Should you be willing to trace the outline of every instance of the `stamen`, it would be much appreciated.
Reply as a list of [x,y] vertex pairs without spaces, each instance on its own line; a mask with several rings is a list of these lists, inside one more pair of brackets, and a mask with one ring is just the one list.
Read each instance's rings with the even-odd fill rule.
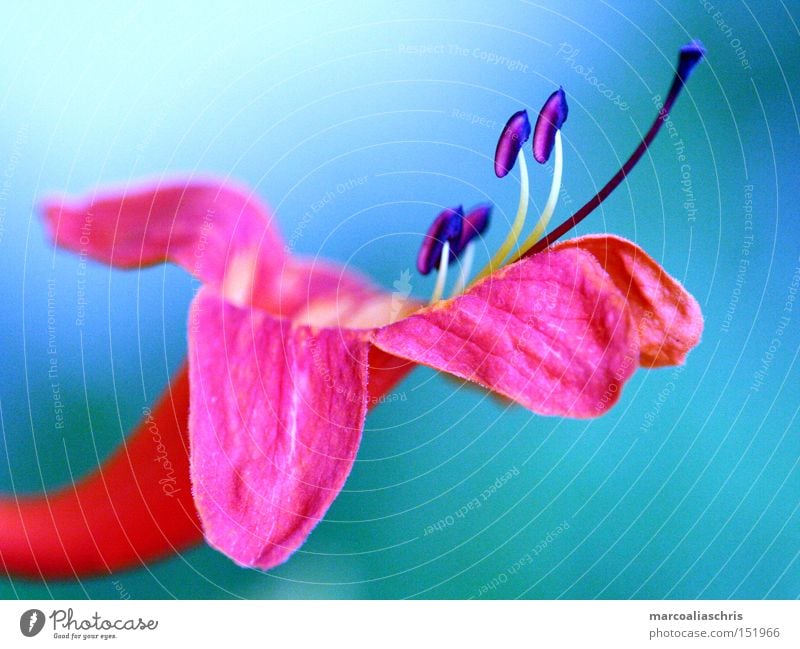
[[561,129],[568,116],[568,106],[563,88],[561,87],[548,97],[539,114],[534,131],[533,146],[535,160],[541,164],[547,163],[554,147],[556,152],[550,192],[544,209],[534,229],[508,263],[512,263],[520,258],[543,234],[555,209],[560,191],[563,167],[563,149],[561,135]]
[[518,153],[518,158],[520,166],[520,195],[518,209],[511,229],[506,239],[489,262],[477,275],[474,281],[477,281],[490,274],[500,267],[508,254],[518,242],[519,236],[525,222],[526,218],[529,200],[529,183],[527,166],[523,150],[521,148]]
[[455,297],[463,292],[467,284],[472,268],[474,262],[475,244],[471,242],[468,243],[463,252],[463,256],[460,257],[460,268],[459,275],[451,296]]
[[430,301],[432,305],[442,298],[446,285],[448,265],[463,253],[464,254],[458,279],[453,295],[462,292],[471,271],[474,255],[474,245],[472,240],[483,232],[488,226],[492,208],[492,204],[481,204],[472,208],[466,216],[462,215],[464,209],[460,206],[443,210],[436,218],[426,234],[418,255],[417,268],[421,274],[426,275],[436,266],[438,270],[437,281]]
[[522,146],[530,138],[531,128],[526,109],[512,115],[507,122],[497,144],[494,163],[494,169],[498,178],[502,178],[507,175],[514,165]]
[[473,266],[475,250],[473,239],[483,233],[488,228],[492,208],[492,204],[482,204],[474,207],[464,216],[461,237],[454,251],[460,262],[460,270],[458,279],[451,295],[455,296],[461,293],[466,286]]
[[492,209],[492,205],[487,203],[478,205],[472,208],[463,218],[462,232],[458,244],[454,246],[453,251],[456,255],[460,254],[467,246],[472,239],[482,234],[488,226]]
[[[444,209],[434,220],[424,238],[418,254],[417,263],[417,269],[423,275],[427,275],[439,261],[442,248],[446,243],[457,245],[462,235],[463,219],[463,210],[462,206]],[[452,246],[448,245],[448,254]]]
[[705,50],[700,42],[696,40],[687,44],[680,49],[678,66],[667,96],[654,122],[640,143],[629,158],[617,172],[598,193],[570,217],[544,238],[540,240],[521,256],[523,257],[541,252],[579,223],[603,202],[625,178],[642,157],[667,119],[671,109],[694,68],[703,58]]
[[447,277],[447,272],[449,264],[450,248],[450,242],[446,240],[442,247],[438,270],[437,278],[434,290],[430,300],[430,304],[433,304],[439,301],[443,295]]
[[533,148],[534,158],[541,164],[547,163],[554,145],[555,137],[565,122],[568,116],[568,107],[562,86],[548,97],[539,114],[534,131]]
[[554,143],[555,155],[552,181],[549,195],[543,211],[534,229],[526,239],[512,258],[509,263],[513,263],[522,257],[542,236],[554,212],[560,192],[561,188],[563,169],[563,150],[561,133],[559,129],[555,134]]

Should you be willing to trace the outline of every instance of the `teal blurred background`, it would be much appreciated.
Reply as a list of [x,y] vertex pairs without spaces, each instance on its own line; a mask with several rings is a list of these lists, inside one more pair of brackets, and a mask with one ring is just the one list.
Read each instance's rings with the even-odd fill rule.
[[[269,574],[243,569],[206,547],[112,578],[63,583],[0,580],[1,597],[182,598],[794,598],[800,595],[800,494],[797,357],[800,338],[800,305],[785,306],[800,277],[798,116],[794,93],[800,79],[799,3],[681,2],[426,2],[318,2],[268,9],[263,4],[193,3],[41,3],[5,8],[0,41],[0,266],[3,273],[0,490],[34,491],[63,484],[91,469],[115,448],[185,355],[187,307],[198,284],[173,266],[127,274],[90,264],[83,285],[77,257],[51,249],[33,207],[50,191],[81,193],[99,184],[182,173],[215,172],[248,183],[275,209],[284,235],[296,252],[336,259],[368,274],[387,289],[410,268],[414,296],[428,296],[433,282],[412,270],[419,240],[439,205],[489,200],[498,205],[486,248],[498,246],[516,207],[518,183],[494,178],[491,160],[504,119],[523,106],[535,111],[559,83],[568,93],[564,192],[555,218],[565,218],[610,177],[654,117],[653,95],[666,93],[679,45],[699,37],[709,51],[672,114],[678,134],[663,133],[628,181],[580,228],[632,237],[696,295],[706,316],[705,336],[683,370],[638,371],[612,413],[594,422],[543,418],[460,387],[430,370],[418,369],[397,388],[398,397],[370,413],[359,458],[342,494],[298,554]],[[56,295],[58,363],[66,426],[56,429],[48,372],[47,287]],[[506,473],[511,477],[482,506],[460,519],[455,513]],[[542,207],[550,173],[537,166],[532,175],[532,199]],[[79,292],[85,288],[85,321],[76,327]]]

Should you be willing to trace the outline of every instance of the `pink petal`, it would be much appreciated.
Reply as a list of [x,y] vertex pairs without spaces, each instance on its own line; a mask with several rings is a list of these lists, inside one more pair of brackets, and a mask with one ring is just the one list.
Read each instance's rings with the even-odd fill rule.
[[190,345],[190,410],[191,470],[196,502],[208,542],[241,564],[267,569],[284,561],[304,541],[343,486],[357,452],[367,409],[367,359],[369,345],[363,332],[295,326],[261,311],[236,307],[205,287],[196,297],[191,310]]
[[42,205],[46,226],[55,244],[111,265],[126,268],[138,268],[168,261],[178,264],[206,283],[222,288],[229,298],[238,303],[257,302],[276,293],[279,273],[286,259],[283,243],[271,227],[271,215],[251,192],[225,180],[168,180],[93,193],[81,198],[52,198],[44,201]]
[[640,362],[643,367],[654,367],[682,364],[688,352],[699,343],[703,328],[703,316],[696,299],[688,292],[643,250],[630,241],[619,237],[607,235],[591,235],[563,242],[554,246],[553,250],[559,250],[579,248],[592,254],[606,270],[627,301],[639,333],[640,341]]
[[462,296],[421,310],[405,319],[377,330],[374,337],[375,344],[391,354],[433,367],[478,383],[514,400],[539,414],[589,417],[601,415],[617,401],[622,386],[638,365],[638,338],[632,325],[624,298],[594,257],[584,251],[570,249],[542,253],[508,266],[477,284]]
[[390,293],[376,287],[355,272],[327,262],[305,261],[287,256],[279,235],[272,227],[270,213],[250,191],[229,182],[207,179],[203,180],[173,180],[97,192],[82,198],[53,198],[43,202],[43,212],[47,229],[56,244],[108,264],[123,268],[138,268],[168,261],[176,263],[219,291],[231,302],[241,305],[251,304],[280,317],[294,319],[317,326],[333,325],[360,328],[379,326],[398,319],[420,306],[402,293]]

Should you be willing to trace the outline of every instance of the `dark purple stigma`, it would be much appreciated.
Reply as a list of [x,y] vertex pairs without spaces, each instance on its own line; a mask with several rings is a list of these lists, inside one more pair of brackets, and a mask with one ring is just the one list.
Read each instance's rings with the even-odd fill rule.
[[525,142],[530,138],[531,128],[526,109],[513,114],[507,122],[497,144],[494,162],[494,170],[498,178],[502,178],[508,174],[514,165],[520,150]]
[[455,250],[461,238],[463,227],[463,207],[459,206],[452,208],[447,208],[438,215],[428,230],[423,240],[417,259],[417,269],[423,275],[429,274],[432,269],[438,266],[445,242],[449,242],[451,247],[448,263],[455,259]]
[[680,50],[676,72],[666,98],[655,120],[635,150],[623,165],[598,193],[594,196],[568,219],[531,247],[523,256],[524,257],[540,252],[548,247],[580,222],[602,203],[626,177],[644,154],[667,119],[671,110],[685,83],[694,68],[705,55],[705,50],[700,42],[696,40],[683,46]]
[[554,145],[556,132],[562,127],[568,116],[568,106],[563,88],[560,88],[548,97],[540,112],[535,125],[533,141],[533,154],[536,161],[541,164],[546,163],[550,156]]
[[464,216],[461,235],[458,243],[454,248],[455,254],[458,255],[464,250],[471,240],[483,233],[488,226],[492,209],[492,205],[487,203],[475,206]]
[[677,76],[685,83],[688,79],[695,66],[700,62],[707,52],[699,40],[694,40],[680,48]]

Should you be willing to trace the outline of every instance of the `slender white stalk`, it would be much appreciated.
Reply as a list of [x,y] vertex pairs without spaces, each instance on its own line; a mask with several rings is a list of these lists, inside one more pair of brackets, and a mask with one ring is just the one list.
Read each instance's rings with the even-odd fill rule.
[[462,293],[466,286],[472,269],[475,253],[475,247],[473,241],[467,244],[460,261],[460,272],[455,286],[451,295],[454,297]]
[[501,266],[509,252],[517,245],[520,233],[525,222],[529,200],[529,182],[527,166],[523,150],[524,149],[520,149],[517,159],[520,170],[520,195],[518,209],[516,216],[511,229],[506,239],[486,266],[476,275],[475,282],[488,275]]
[[511,264],[521,258],[542,236],[553,214],[560,194],[563,171],[563,149],[560,129],[555,133],[554,152],[554,164],[552,181],[549,195],[543,211],[534,229],[522,244],[517,252],[510,261]]
[[430,302],[431,305],[439,301],[443,295],[447,277],[447,272],[449,263],[450,247],[449,241],[445,241],[442,250],[440,258],[436,283]]

